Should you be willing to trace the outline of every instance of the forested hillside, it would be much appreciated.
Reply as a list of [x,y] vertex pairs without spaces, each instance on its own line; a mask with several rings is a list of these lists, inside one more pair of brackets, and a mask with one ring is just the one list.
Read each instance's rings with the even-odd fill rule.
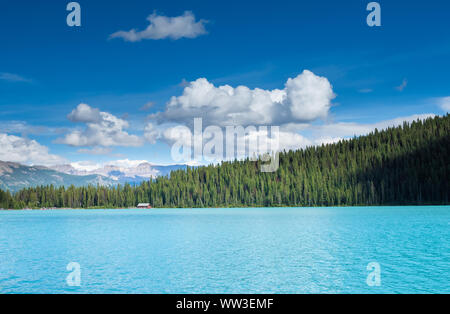
[[261,173],[259,162],[245,161],[226,162],[219,166],[211,166],[172,172],[170,178],[163,177],[134,186],[128,185],[108,188],[99,186],[56,188],[52,186],[26,189],[12,195],[8,192],[0,191],[0,208],[48,207],[64,207],[79,208],[102,207],[112,208],[133,207],[140,202],[148,202],[157,207],[302,206],[406,205],[449,204],[450,176],[450,115],[442,117],[431,118],[425,121],[419,121],[383,131],[376,131],[369,135],[330,145],[319,147],[311,147],[304,150],[285,152],[280,155],[280,169],[275,173]]

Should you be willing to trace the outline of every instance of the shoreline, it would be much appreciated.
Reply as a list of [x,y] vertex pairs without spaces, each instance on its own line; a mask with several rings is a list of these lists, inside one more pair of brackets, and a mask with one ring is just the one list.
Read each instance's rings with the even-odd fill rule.
[[156,210],[161,211],[159,210],[188,209],[253,209],[276,208],[297,208],[301,209],[310,208],[358,208],[363,207],[367,208],[386,207],[450,207],[450,204],[437,204],[419,205],[416,204],[412,205],[366,205],[344,206],[276,206],[272,207],[260,206],[246,206],[238,207],[240,206],[220,207],[191,207],[157,208],[146,209],[133,207],[131,208],[37,208],[33,209],[29,208],[21,209],[6,209],[0,208],[0,212],[23,211],[63,211],[67,210],[76,211],[83,211],[104,210],[108,211],[131,210],[149,211]]

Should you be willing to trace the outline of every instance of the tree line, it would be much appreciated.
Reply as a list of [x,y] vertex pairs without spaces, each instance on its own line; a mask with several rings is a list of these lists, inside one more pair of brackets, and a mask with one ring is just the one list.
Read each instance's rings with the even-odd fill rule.
[[342,141],[338,143],[280,153],[280,167],[276,173],[264,173],[260,171],[261,161],[242,160],[172,172],[170,176],[162,177],[135,185],[68,187],[43,186],[24,189],[14,194],[0,190],[0,208],[125,208],[134,207],[139,203],[148,203],[157,208],[232,207],[323,206],[425,205],[449,205],[450,151],[450,115],[404,124],[381,131],[376,130],[369,135]]

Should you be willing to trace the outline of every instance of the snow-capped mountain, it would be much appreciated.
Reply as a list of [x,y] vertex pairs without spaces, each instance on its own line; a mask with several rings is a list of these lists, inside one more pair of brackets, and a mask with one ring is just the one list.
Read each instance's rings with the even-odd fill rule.
[[125,183],[137,183],[161,176],[169,175],[173,171],[187,168],[187,165],[154,165],[148,162],[139,162],[141,163],[131,162],[119,161],[111,164],[107,164],[97,167],[91,164],[82,164],[76,163],[56,166],[52,166],[51,169],[67,174],[80,176],[99,175],[109,178],[122,184]]
[[44,167],[40,166],[30,166],[22,165],[17,163],[0,161],[0,189],[15,192],[21,189],[31,187],[51,185],[56,187],[63,186],[67,187],[71,185],[78,186],[97,185],[110,186],[116,184],[116,182],[110,178],[97,174],[93,174],[82,176],[74,175],[66,172],[62,172]]
[[21,189],[43,185],[66,186],[75,185],[73,186],[101,185],[108,186],[127,183],[134,184],[138,184],[144,181],[161,176],[169,175],[173,170],[186,169],[187,165],[166,165],[168,166],[155,165],[145,162],[140,163],[120,161],[97,168],[92,165],[76,163],[49,167],[37,166],[29,166],[11,162],[6,162],[0,161],[0,189],[15,192]]

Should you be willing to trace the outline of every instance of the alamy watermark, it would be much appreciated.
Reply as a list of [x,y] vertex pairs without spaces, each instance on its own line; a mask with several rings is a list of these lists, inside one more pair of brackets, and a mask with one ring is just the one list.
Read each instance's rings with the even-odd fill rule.
[[79,3],[77,2],[71,2],[67,4],[66,10],[71,12],[67,15],[66,23],[67,22],[68,27],[73,27],[75,26],[80,27],[81,25],[81,7]]
[[71,262],[67,265],[66,270],[70,272],[68,276],[66,278],[66,282],[68,286],[73,287],[80,287],[81,285],[81,267],[79,263],[73,262]]
[[[66,22],[69,27],[75,27],[73,26],[81,27],[81,5],[77,2],[71,2],[67,4],[66,10],[71,12],[67,16]],[[367,6],[367,11],[371,11],[367,17],[367,25],[371,27],[378,26],[376,27],[381,27],[381,5],[377,2],[370,2]]]
[[366,282],[369,287],[377,287],[381,286],[381,267],[379,263],[375,262],[372,262],[367,265],[366,270],[370,272],[367,277]]
[[208,126],[203,131],[203,121],[201,117],[194,119],[193,133],[187,126],[178,126],[168,130],[166,136],[174,140],[171,151],[171,156],[173,161],[186,163],[199,162],[218,163],[223,160],[230,161],[237,159],[242,160],[247,158],[252,161],[261,161],[261,172],[276,172],[279,167],[280,131],[278,126],[245,126],[228,126],[224,128],[217,126]]
[[375,26],[380,27],[381,25],[381,7],[379,3],[377,2],[370,2],[367,6],[367,11],[371,11],[369,15],[367,17],[367,24],[370,28]]
[[[81,5],[77,2],[71,2],[67,4],[66,10],[71,12],[67,16],[66,22],[69,27],[75,27],[73,26],[81,27]],[[380,27],[381,25],[381,5],[377,2],[370,2],[367,6],[367,11],[371,11],[367,17],[367,25],[371,27],[377,26]]]

